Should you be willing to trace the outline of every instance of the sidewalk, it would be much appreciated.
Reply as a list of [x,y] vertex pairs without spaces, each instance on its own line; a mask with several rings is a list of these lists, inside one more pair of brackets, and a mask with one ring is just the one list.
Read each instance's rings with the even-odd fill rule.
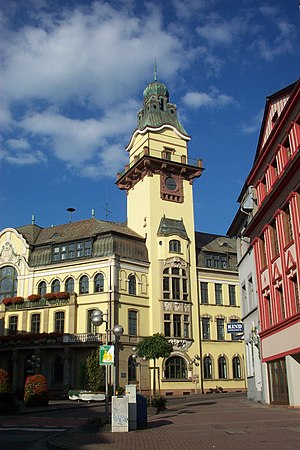
[[244,449],[271,450],[300,449],[300,410],[293,410],[282,407],[272,407],[253,403],[248,401],[242,396],[225,396],[219,397],[201,396],[198,401],[189,402],[189,398],[181,404],[171,405],[167,412],[148,417],[148,429],[125,433],[113,433],[103,430],[93,433],[80,429],[63,433],[49,438],[47,444],[52,449],[92,450],[103,449],[126,450],[187,450],[210,449],[244,450]]

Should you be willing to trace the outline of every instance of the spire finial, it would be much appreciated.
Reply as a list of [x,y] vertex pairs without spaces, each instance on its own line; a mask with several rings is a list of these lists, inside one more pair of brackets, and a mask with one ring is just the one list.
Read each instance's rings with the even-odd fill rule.
[[157,64],[156,57],[154,57],[154,80],[156,83],[157,79]]

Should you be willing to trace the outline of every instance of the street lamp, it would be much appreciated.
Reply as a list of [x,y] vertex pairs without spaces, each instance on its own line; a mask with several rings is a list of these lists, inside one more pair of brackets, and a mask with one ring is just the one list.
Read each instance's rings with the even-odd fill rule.
[[[108,328],[109,319],[108,321],[108,311],[104,314],[102,311],[97,309],[98,310],[94,310],[91,316],[91,321],[95,327],[102,325],[104,321],[106,324],[105,334],[106,332],[105,344],[108,345],[108,332],[112,331],[115,337],[114,348],[115,346],[115,350],[116,356],[115,354],[114,369],[114,384],[113,388],[114,392],[114,396],[116,391],[116,387],[117,367],[116,360],[118,356],[118,352],[116,350],[117,344],[117,340],[124,332],[124,328],[120,325],[115,325],[111,331]],[[109,411],[109,400],[108,377],[108,365],[105,365],[105,377],[106,381],[105,402],[105,415],[106,421],[108,421]],[[106,320],[102,317],[105,315],[106,316]]]

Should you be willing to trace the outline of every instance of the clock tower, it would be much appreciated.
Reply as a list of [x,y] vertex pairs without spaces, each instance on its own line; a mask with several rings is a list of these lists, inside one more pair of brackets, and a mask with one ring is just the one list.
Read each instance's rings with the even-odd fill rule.
[[137,126],[126,149],[129,153],[129,162],[122,173],[118,173],[117,186],[127,192],[127,225],[145,238],[150,262],[149,275],[149,324],[150,334],[161,333],[171,340],[175,354],[184,358],[189,368],[192,354],[199,353],[199,316],[197,294],[194,218],[193,199],[193,182],[203,171],[201,160],[191,162],[188,157],[188,144],[190,137],[178,119],[176,105],[169,101],[169,93],[165,85],[157,81],[156,76],[154,81],[149,84],[144,91],[143,105],[138,113]]

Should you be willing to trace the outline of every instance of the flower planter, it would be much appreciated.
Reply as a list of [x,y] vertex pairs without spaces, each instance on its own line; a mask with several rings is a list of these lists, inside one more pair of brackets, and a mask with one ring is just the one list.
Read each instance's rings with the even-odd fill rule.
[[69,395],[69,399],[73,401],[79,401],[80,400],[79,396],[75,395]]

